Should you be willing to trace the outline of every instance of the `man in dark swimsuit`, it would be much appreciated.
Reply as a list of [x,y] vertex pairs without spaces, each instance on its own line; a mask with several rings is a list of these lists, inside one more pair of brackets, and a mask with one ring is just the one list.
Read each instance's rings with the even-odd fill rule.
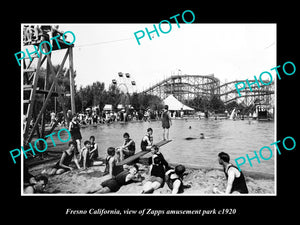
[[161,116],[163,132],[163,140],[169,140],[169,129],[172,124],[170,113],[168,110],[168,105],[165,105],[164,110]]
[[[246,183],[245,178],[242,172],[238,170],[238,168],[230,163],[229,164],[230,158],[228,154],[224,152],[220,152],[218,155],[219,164],[223,166],[225,175],[228,181],[227,180],[227,185],[226,189],[225,194],[246,194],[248,193],[248,189]],[[214,192],[218,193],[222,193],[220,191],[216,190],[214,190]]]
[[120,147],[119,148],[121,159],[122,160],[123,160],[135,154],[135,150],[136,150],[135,146],[135,142],[131,139],[130,138],[129,134],[128,133],[124,133],[123,136],[124,140],[124,144]]
[[118,166],[116,165],[119,160],[118,161],[119,157],[120,156],[116,156],[116,151],[114,147],[109,147],[107,150],[106,165],[105,169],[104,174],[105,175],[109,174],[111,178],[113,178],[119,174],[119,173],[123,171],[123,166]]

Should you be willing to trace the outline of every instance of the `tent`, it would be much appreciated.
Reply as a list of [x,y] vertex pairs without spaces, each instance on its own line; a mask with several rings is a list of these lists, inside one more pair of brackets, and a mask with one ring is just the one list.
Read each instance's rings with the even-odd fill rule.
[[170,95],[165,99],[163,100],[164,104],[169,106],[169,110],[180,110],[189,111],[193,111],[194,109],[185,105],[178,100],[172,95]]
[[112,111],[112,105],[110,104],[106,104],[103,109],[105,111]]

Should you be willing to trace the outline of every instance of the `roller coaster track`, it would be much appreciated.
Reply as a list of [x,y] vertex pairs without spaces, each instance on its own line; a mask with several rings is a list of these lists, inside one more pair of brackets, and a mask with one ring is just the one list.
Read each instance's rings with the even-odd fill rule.
[[[155,95],[163,99],[172,93],[179,101],[190,100],[196,97],[200,97],[210,99],[214,96],[218,97],[226,104],[234,101],[241,102],[247,105],[253,104],[254,101],[258,100],[263,103],[267,105],[273,105],[274,87],[274,81],[269,85],[260,85],[260,89],[256,84],[251,85],[251,91],[246,82],[246,80],[241,80],[231,81],[220,85],[220,80],[212,74],[208,75],[174,75],[167,78],[150,87],[143,91],[143,93]],[[241,96],[239,96],[235,86],[235,84],[239,82],[244,82],[246,87],[246,88],[240,91]],[[252,83],[256,80],[247,80]],[[268,81],[263,81],[264,83],[268,83]]]

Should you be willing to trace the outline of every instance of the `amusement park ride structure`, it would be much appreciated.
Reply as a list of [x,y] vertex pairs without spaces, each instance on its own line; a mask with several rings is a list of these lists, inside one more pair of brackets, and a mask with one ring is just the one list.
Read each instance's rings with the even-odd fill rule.
[[[112,80],[112,84],[117,86],[122,92],[127,93],[132,93],[137,91],[133,88],[136,86],[136,82],[135,81],[131,79],[131,77],[130,73],[126,73],[120,72],[118,74],[118,78]],[[125,90],[123,89],[124,87],[125,89]]]
[[[49,52],[46,42],[41,45],[38,54],[32,55],[24,59],[22,64],[23,82],[23,111],[24,117],[23,138],[24,146],[28,145],[32,139],[36,131],[38,138],[46,139],[47,135],[52,133],[57,124],[61,121],[62,115],[58,115],[58,119],[46,133],[45,127],[45,114],[47,105],[52,97],[57,97],[62,106],[64,117],[68,120],[63,96],[71,96],[71,110],[73,115],[75,112],[75,97],[73,59],[73,50],[74,44],[67,44],[60,39],[52,40],[52,51],[66,51],[56,73],[51,60],[52,53],[43,56],[40,51]],[[141,93],[155,95],[163,99],[171,94],[180,101],[191,100],[197,97],[204,98],[210,100],[214,97],[217,97],[227,104],[234,101],[248,106],[256,104],[264,105],[265,108],[274,108],[274,81],[268,86],[260,85],[262,87],[252,86],[251,90],[247,87],[241,91],[241,96],[238,95],[235,84],[242,81],[232,81],[222,84],[219,79],[212,74],[206,75],[191,75],[183,74],[173,75],[159,82],[145,90]],[[130,104],[129,98],[129,94],[136,92],[136,83],[131,77],[129,73],[118,72],[118,78],[112,80],[112,84],[116,86],[123,94],[124,98],[123,102],[125,107]],[[70,85],[70,91],[67,90],[63,91],[57,84],[58,77],[61,72],[68,57],[69,57],[69,67],[64,75],[69,75]],[[40,36],[39,40],[33,43],[24,43],[24,48],[33,45],[37,46],[46,41],[51,42],[48,34],[43,32]],[[38,81],[41,74],[41,67],[46,61],[46,76],[44,80],[44,88],[38,87]],[[43,99],[42,107],[36,110],[38,95]],[[48,79],[51,73],[55,79],[47,91]],[[38,63],[33,63],[36,59]],[[249,82],[255,82],[250,79]],[[58,41],[59,47],[56,41]]]
[[[50,100],[50,98],[57,97],[62,106],[64,117],[68,119],[67,113],[65,108],[64,99],[62,96],[71,96],[71,110],[73,115],[75,113],[74,82],[73,55],[73,50],[74,44],[69,45],[60,39],[57,40],[60,46],[58,46],[54,40],[49,40],[49,36],[47,32],[43,32],[37,41],[29,43],[23,44],[24,48],[29,48],[34,45],[37,46],[44,41],[50,41],[52,45],[52,52],[57,51],[66,50],[63,59],[60,64],[57,72],[55,72],[51,59],[52,53],[42,56],[41,51],[49,53],[47,43],[42,44],[38,54],[33,55],[29,58],[25,58],[22,65],[23,79],[23,113],[25,117],[23,131],[23,143],[26,147],[32,139],[35,132],[37,132],[37,137],[45,139],[48,134],[52,133],[57,124],[60,122],[62,115],[60,115],[58,119],[46,133],[45,127],[45,116],[46,108]],[[69,57],[69,67],[64,75],[65,77],[68,73],[70,77],[70,91],[63,91],[57,83],[58,77],[61,72],[68,57]],[[42,90],[38,85],[38,81],[41,74],[42,65],[46,62],[46,76],[44,80],[44,87]],[[47,86],[49,86],[48,79],[52,73],[54,80],[49,89],[47,91]],[[42,97],[43,101],[41,108],[37,108],[37,99],[41,99]],[[37,64],[32,62],[37,61]],[[39,113],[34,113],[35,111]]]
[[136,92],[136,83],[132,78],[130,74],[131,73],[127,73],[119,72],[118,74],[118,78],[112,80],[112,84],[118,88],[121,92],[122,96],[121,97],[121,103],[119,106],[122,108],[126,108],[130,107],[130,94]]
[[[223,84],[221,84],[219,79],[214,76],[214,74],[204,75],[173,75],[163,80],[143,91],[143,93],[155,95],[164,100],[170,94],[174,95],[179,101],[190,100],[194,99],[195,97],[199,97],[204,98],[210,100],[215,96],[222,100],[226,104],[235,101],[238,103],[242,103],[247,106],[258,102],[269,107],[273,107],[274,101],[274,81],[268,86],[261,85],[261,87],[256,86],[252,86],[250,91],[249,87],[248,87],[241,91],[241,96],[239,96],[236,89],[235,84],[242,81],[246,82],[246,80],[231,81]],[[247,80],[251,83],[255,80]],[[267,83],[269,81],[263,81]]]

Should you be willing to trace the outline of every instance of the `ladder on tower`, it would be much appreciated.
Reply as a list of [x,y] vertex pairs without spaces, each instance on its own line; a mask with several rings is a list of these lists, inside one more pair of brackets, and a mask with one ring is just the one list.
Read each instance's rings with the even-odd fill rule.
[[[55,72],[51,60],[51,54],[45,55],[41,54],[41,49],[39,49],[38,55],[36,54],[31,56],[30,62],[27,66],[24,59],[23,64],[23,79],[24,77],[23,86],[23,106],[25,118],[23,130],[23,138],[24,146],[27,146],[30,142],[33,136],[35,131],[36,131],[39,138],[47,139],[45,137],[44,115],[47,105],[49,101],[50,97],[57,97],[62,106],[63,112],[64,117],[67,118],[66,114],[66,110],[64,104],[64,100],[62,97],[64,94],[61,89],[57,83],[58,76],[61,72],[65,62],[68,56],[71,55],[69,58],[73,66],[72,60],[72,49],[73,45],[69,46],[65,44],[62,48],[68,48],[66,53],[59,68],[57,72]],[[52,73],[54,76],[54,80],[49,90],[45,90],[38,88],[38,82],[40,74],[41,66],[46,59],[47,61],[47,72],[46,76]],[[37,101],[37,97],[38,93],[44,95],[43,105],[38,114],[35,118],[33,118],[34,112],[34,108]],[[56,126],[62,119],[62,115],[58,113],[58,118],[47,133],[52,133]],[[47,35],[42,35],[40,41],[32,44],[32,45],[36,45],[47,39]],[[32,63],[35,58],[39,58],[35,69],[30,67]],[[40,47],[44,49],[43,52],[49,52],[47,47],[45,44]],[[73,72],[73,67],[70,69],[71,76],[70,80],[74,79]],[[38,124],[41,120],[41,130]],[[31,121],[35,120],[31,128]],[[57,46],[52,50],[58,50]],[[47,78],[45,76],[45,83]],[[44,88],[46,89],[46,84]],[[71,108],[75,108],[74,106]]]
[[31,62],[27,67],[24,60],[23,67],[24,65],[23,74],[23,78],[25,79],[25,83],[28,83],[23,85],[23,98],[24,96],[23,102],[23,106],[25,118],[25,122],[23,130],[23,134],[24,140],[25,141],[27,137],[26,134],[30,133],[29,132],[30,122],[31,124],[33,114],[34,106],[36,99],[36,97],[37,93],[36,93],[40,69],[41,63],[45,60],[45,56],[43,59],[40,56],[38,59],[37,69],[31,68],[29,68],[31,64]]

